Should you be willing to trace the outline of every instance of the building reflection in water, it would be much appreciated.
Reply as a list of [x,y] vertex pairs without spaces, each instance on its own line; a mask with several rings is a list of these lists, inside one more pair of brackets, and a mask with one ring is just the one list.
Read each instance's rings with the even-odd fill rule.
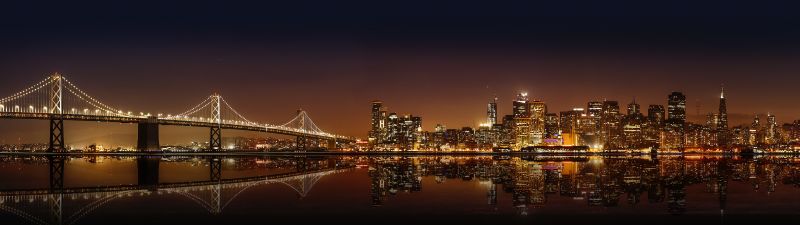
[[[533,156],[521,157],[499,156],[444,156],[398,156],[370,157],[361,156],[317,157],[169,157],[149,156],[127,157],[96,156],[76,157],[54,156],[48,157],[14,156],[0,157],[0,165],[26,165],[48,167],[47,187],[27,189],[14,188],[0,190],[0,216],[12,215],[34,224],[74,224],[97,209],[118,199],[173,195],[188,199],[201,206],[211,215],[219,215],[246,190],[261,185],[281,185],[293,190],[300,202],[308,196],[320,180],[329,175],[340,173],[368,180],[371,206],[391,205],[399,195],[414,195],[425,190],[423,185],[456,185],[462,183],[476,183],[482,188],[486,204],[494,211],[510,211],[520,215],[528,215],[564,199],[581,202],[588,208],[635,208],[643,204],[665,206],[663,213],[679,215],[688,213],[690,195],[713,194],[721,216],[725,215],[729,200],[728,187],[731,182],[750,187],[755,192],[774,193],[779,185],[800,188],[800,159],[792,157],[773,157],[749,158],[714,156],[680,156],[653,158],[648,156],[602,157]],[[136,184],[105,186],[89,185],[65,186],[65,178],[82,175],[66,173],[75,162],[92,163],[130,161],[136,166]],[[203,179],[192,181],[165,181],[162,175],[172,163],[205,167],[208,175]],[[230,176],[239,172],[253,170],[267,172],[254,176]],[[63,207],[70,201],[83,201],[74,208]],[[358,168],[366,169],[365,173],[353,173]],[[351,185],[333,181],[330,185]]]

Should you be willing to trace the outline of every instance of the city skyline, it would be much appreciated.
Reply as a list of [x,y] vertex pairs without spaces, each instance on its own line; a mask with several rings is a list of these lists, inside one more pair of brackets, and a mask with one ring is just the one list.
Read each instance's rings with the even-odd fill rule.
[[[694,116],[698,100],[702,104],[701,115],[715,110],[718,85],[725,83],[731,100],[728,107],[731,125],[745,122],[755,113],[773,113],[784,123],[800,117],[800,107],[790,103],[800,96],[791,91],[800,80],[797,41],[800,36],[791,7],[728,2],[724,5],[694,2],[687,4],[673,1],[654,7],[644,4],[597,2],[576,5],[561,2],[490,4],[470,2],[406,2],[399,4],[340,2],[267,2],[239,5],[198,2],[192,4],[162,3],[155,7],[147,3],[126,3],[124,8],[92,4],[14,4],[0,15],[0,24],[6,31],[0,41],[0,82],[9,88],[0,91],[7,94],[54,72],[64,73],[112,105],[138,111],[167,113],[181,111],[183,106],[215,92],[223,94],[242,111],[259,121],[272,122],[291,116],[299,106],[308,112],[327,130],[362,138],[370,126],[364,106],[376,98],[391,104],[391,111],[412,113],[426,118],[425,130],[433,129],[436,122],[453,126],[476,126],[483,121],[485,100],[498,96],[499,114],[508,114],[508,105],[519,91],[527,91],[532,98],[544,100],[551,109],[567,110],[591,100],[615,99],[625,104],[634,97],[643,104],[664,104],[664,95],[676,90],[686,94],[689,116]],[[19,132],[36,136],[17,125],[6,126],[0,133]],[[69,17],[57,16],[66,11],[71,12]],[[257,105],[246,100],[258,99]]]
[[[398,116],[414,115],[421,116],[426,118],[426,123],[422,123],[423,130],[433,131],[439,123],[452,128],[469,127],[477,127],[481,124],[486,122],[485,108],[482,112],[479,105],[473,105],[468,107],[456,106],[465,109],[475,109],[473,110],[461,110],[469,112],[466,114],[484,114],[470,122],[465,122],[459,118],[453,118],[437,120],[433,117],[426,116],[426,114],[435,114],[440,113],[438,109],[434,108],[432,113],[419,113],[413,108],[407,111],[398,112]],[[92,130],[96,132],[98,128],[107,129],[111,129],[111,134],[117,133],[117,135],[122,136],[133,134],[135,129],[126,128],[122,125],[110,124],[112,125],[93,125],[91,128],[83,127],[78,138],[70,137],[73,140],[77,139],[79,143],[87,145],[93,143],[106,143],[112,145],[130,146],[135,143],[135,138],[103,137],[91,136]],[[16,137],[12,136],[4,136],[2,139],[3,143],[10,144],[22,143],[27,144],[38,143],[46,139],[46,135],[36,132],[37,128],[30,128],[32,134],[25,134],[25,128],[21,129],[14,129],[17,134]],[[688,97],[686,110],[687,120],[691,122],[700,123],[706,119],[707,113],[714,112],[716,105],[705,105],[699,113],[692,108],[698,103],[689,101],[694,98]],[[750,114],[733,112],[728,114],[732,125],[741,125],[750,123],[755,115],[765,119],[767,114],[776,115],[775,113],[764,111]],[[166,143],[175,144],[184,144],[190,142],[202,140],[203,139],[197,139],[195,133],[201,133],[186,128],[183,132],[189,131],[184,138],[181,134],[173,134],[165,138]],[[510,102],[504,102],[496,93],[492,97],[487,99],[491,101],[496,101],[498,120],[501,120],[502,115],[510,113],[511,109]],[[364,131],[351,129],[343,129],[343,132],[358,138],[365,138]],[[7,128],[12,128],[16,126],[27,127],[29,122],[22,122],[16,121],[11,123]],[[556,101],[552,102],[544,101],[552,112],[564,111],[550,106],[560,104]],[[635,101],[643,105],[649,105],[649,103],[641,100],[641,97],[632,97],[630,101]],[[791,122],[796,119],[783,117],[777,116],[779,122]],[[581,105],[576,105],[563,110],[570,110],[576,108],[580,108],[587,109],[586,102]],[[233,132],[238,135],[247,136],[258,136],[253,134],[241,133]],[[731,91],[729,87],[725,95],[730,99]],[[627,105],[625,100],[616,100],[622,105]],[[652,104],[665,105],[666,101],[662,98],[662,103],[654,103]],[[348,128],[359,127],[358,125],[354,126],[350,125],[342,128]],[[528,96],[532,100],[545,100]],[[713,96],[719,98],[719,92]],[[147,113],[163,112],[161,111],[147,112],[143,111]],[[258,118],[259,114],[257,111],[254,115]],[[455,121],[454,123],[448,123],[443,121]],[[101,133],[108,133],[104,129]],[[89,133],[89,135],[84,135],[84,133]],[[530,95],[527,91],[526,94]]]

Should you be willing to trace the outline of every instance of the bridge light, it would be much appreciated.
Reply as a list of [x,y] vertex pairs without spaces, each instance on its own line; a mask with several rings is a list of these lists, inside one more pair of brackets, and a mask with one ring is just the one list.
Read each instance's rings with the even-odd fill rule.
[[84,114],[88,114],[89,110],[85,108],[84,107],[83,112]]
[[5,106],[2,104],[0,104],[0,111],[5,111]]
[[15,112],[19,112],[20,110],[20,109],[19,105],[15,105],[14,110]]
[[99,111],[101,110],[97,109],[93,112],[97,115],[101,112]]
[[30,112],[34,112],[34,107],[31,105],[29,105],[29,108]]

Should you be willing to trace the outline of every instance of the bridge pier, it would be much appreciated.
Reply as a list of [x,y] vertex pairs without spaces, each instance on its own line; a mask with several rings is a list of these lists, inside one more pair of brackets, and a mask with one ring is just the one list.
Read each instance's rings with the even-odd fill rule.
[[50,117],[49,142],[49,146],[47,152],[53,152],[58,153],[66,151],[64,143],[64,133],[63,135],[64,127],[64,123],[62,115],[53,115]]
[[222,150],[222,146],[221,127],[217,126],[212,126],[210,129],[209,151],[220,151]]
[[159,126],[157,117],[148,117],[146,120],[142,121],[138,124],[138,133],[137,150],[141,152],[152,152],[161,151],[159,137]]

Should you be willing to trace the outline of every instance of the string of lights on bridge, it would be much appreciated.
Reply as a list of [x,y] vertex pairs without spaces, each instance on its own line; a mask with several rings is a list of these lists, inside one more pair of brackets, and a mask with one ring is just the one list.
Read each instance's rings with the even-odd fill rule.
[[54,74],[31,86],[0,100],[0,114],[6,118],[46,118],[52,115],[61,115],[113,118],[140,119],[156,118],[162,120],[239,126],[257,129],[283,131],[340,139],[351,139],[347,137],[328,133],[318,127],[311,119],[305,111],[299,110],[296,116],[286,123],[279,125],[255,122],[246,118],[224,98],[217,94],[211,95],[195,106],[179,114],[166,114],[160,113],[154,114],[142,112],[135,114],[131,111],[122,110],[108,105],[87,93],[65,77],[59,74]]

